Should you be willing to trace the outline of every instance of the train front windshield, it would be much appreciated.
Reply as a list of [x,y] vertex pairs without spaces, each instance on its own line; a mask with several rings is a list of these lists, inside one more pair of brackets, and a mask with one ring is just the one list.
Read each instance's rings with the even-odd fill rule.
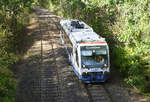
[[82,47],[81,48],[81,64],[82,68],[104,68],[106,67],[107,69],[108,65],[108,56],[107,47],[105,46],[84,46]]

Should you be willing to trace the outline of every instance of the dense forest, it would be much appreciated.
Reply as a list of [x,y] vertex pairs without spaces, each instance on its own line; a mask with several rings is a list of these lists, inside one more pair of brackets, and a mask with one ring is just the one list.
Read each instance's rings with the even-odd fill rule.
[[11,70],[11,66],[19,60],[18,53],[21,53],[20,49],[20,44],[22,43],[24,30],[25,27],[28,23],[28,17],[31,10],[31,6],[36,3],[37,4],[47,8],[55,13],[60,16],[67,18],[73,18],[82,20],[92,27],[97,33],[106,38],[108,42],[110,47],[111,57],[111,63],[112,67],[119,69],[121,73],[124,78],[126,83],[137,88],[141,92],[150,93],[150,28],[150,0],[1,0],[0,3],[0,63],[0,102],[14,102],[15,100],[14,96],[16,91],[17,81],[15,80],[13,72]]

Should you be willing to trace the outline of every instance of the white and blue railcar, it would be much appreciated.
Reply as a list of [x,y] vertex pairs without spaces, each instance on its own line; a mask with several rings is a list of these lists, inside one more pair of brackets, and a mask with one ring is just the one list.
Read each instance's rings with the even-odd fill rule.
[[78,77],[86,83],[98,82],[102,82],[106,81],[109,77],[110,71],[109,50],[109,48],[107,42],[106,43],[105,38],[103,38],[94,32],[92,28],[83,22],[75,19],[62,19],[60,22],[61,27],[62,29],[60,35],[62,42],[62,43],[65,47],[68,57],[74,71]]

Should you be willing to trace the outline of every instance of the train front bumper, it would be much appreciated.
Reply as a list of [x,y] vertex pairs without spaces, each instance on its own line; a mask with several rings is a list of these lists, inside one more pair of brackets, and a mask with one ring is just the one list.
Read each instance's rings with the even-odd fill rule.
[[82,74],[82,78],[80,79],[82,79],[84,83],[91,83],[104,82],[107,80],[108,80],[109,76],[109,72],[102,73],[100,72],[87,72],[89,73],[84,73]]

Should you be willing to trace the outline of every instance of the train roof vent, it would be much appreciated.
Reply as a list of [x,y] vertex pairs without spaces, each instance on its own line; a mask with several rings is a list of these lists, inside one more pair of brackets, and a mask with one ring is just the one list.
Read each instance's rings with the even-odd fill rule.
[[84,28],[84,24],[83,24],[78,21],[71,21],[71,26],[72,26],[79,29],[83,29]]

